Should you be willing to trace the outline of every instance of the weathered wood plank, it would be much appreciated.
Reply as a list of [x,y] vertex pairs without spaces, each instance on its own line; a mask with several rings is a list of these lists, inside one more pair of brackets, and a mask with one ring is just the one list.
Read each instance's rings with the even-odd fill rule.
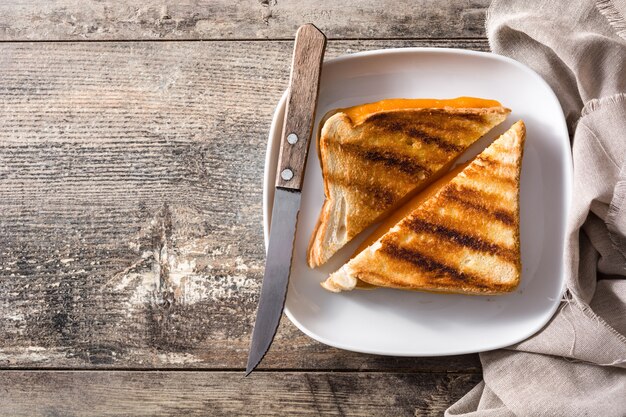
[[398,0],[380,0],[348,1],[322,0],[314,2],[304,2],[296,0],[256,0],[236,2],[225,0],[162,1],[158,3],[146,0],[104,0],[52,0],[44,2],[33,0],[22,0],[17,7],[14,2],[0,2],[0,40],[91,40],[188,39],[292,39],[298,26],[304,23],[314,23],[331,38],[484,38],[484,16],[489,0]]
[[[0,341],[0,367],[190,367],[216,369],[243,368],[262,275],[264,256],[261,207],[263,167],[267,133],[273,109],[288,81],[292,42],[128,42],[120,43],[0,43]],[[342,352],[316,343],[300,333],[285,319],[263,367],[278,369],[395,369],[478,372],[477,355],[422,359],[388,358]],[[329,43],[327,56],[391,46],[451,46],[487,49],[485,41],[437,42],[380,41],[338,41]]]
[[4,414],[14,416],[32,416],[36,415],[57,416],[79,415],[84,416],[117,416],[122,415],[145,416],[177,415],[194,416],[231,416],[244,415],[267,416],[308,415],[350,416],[441,416],[446,408],[457,400],[480,380],[480,376],[458,374],[350,373],[257,373],[245,379],[241,373],[221,372],[103,372],[1,371],[0,376],[0,408]]

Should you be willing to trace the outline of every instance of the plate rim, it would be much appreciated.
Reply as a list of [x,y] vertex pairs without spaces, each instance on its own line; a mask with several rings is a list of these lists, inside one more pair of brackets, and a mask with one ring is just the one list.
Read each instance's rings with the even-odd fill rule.
[[[528,331],[505,343],[494,343],[482,349],[451,349],[443,352],[429,353],[394,351],[363,348],[349,346],[329,340],[308,329],[293,315],[286,304],[284,308],[284,313],[297,328],[309,337],[323,344],[344,350],[360,353],[402,357],[427,357],[448,356],[484,352],[509,346],[527,339],[537,333],[552,319],[558,308],[566,288],[565,270],[561,277],[561,287],[559,293],[544,320],[537,320],[537,324]],[[329,65],[370,56],[394,54],[408,54],[433,53],[456,55],[477,56],[503,62],[514,66],[528,73],[544,86],[553,103],[557,105],[561,115],[558,128],[569,138],[567,126],[561,105],[555,93],[549,85],[542,77],[529,67],[511,58],[493,53],[455,48],[419,47],[408,47],[371,50],[338,56],[324,61],[323,68]],[[270,189],[272,198],[275,178],[276,174],[271,174],[270,163],[277,140],[272,139],[276,136],[277,130],[282,130],[282,121],[278,120],[278,116],[284,112],[288,89],[286,89],[275,107],[269,131],[264,164],[263,191],[263,226],[265,251],[267,251],[271,218]],[[572,197],[573,179],[573,160],[570,146],[570,151],[565,153],[564,162],[564,217],[569,218]],[[564,249],[567,238],[567,228],[565,226],[563,240]],[[565,250],[563,250],[562,265],[565,266]]]

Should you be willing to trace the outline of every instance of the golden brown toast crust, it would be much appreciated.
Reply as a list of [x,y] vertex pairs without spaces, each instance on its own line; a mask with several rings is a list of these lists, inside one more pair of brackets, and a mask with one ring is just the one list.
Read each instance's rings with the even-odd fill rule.
[[424,188],[453,162],[473,143],[494,127],[504,121],[510,110],[502,107],[464,109],[453,108],[433,109],[406,109],[385,111],[371,114],[357,125],[343,112],[335,113],[326,120],[320,133],[319,150],[326,198],[309,245],[308,264],[313,267],[323,264],[342,247],[367,227],[385,217],[407,198]]
[[395,226],[379,240],[362,252],[327,280],[323,286],[333,291],[347,290],[358,280],[377,286],[438,292],[473,294],[500,294],[510,292],[519,285],[521,271],[519,217],[519,189],[525,132],[524,123],[519,121],[482,153],[458,175]]

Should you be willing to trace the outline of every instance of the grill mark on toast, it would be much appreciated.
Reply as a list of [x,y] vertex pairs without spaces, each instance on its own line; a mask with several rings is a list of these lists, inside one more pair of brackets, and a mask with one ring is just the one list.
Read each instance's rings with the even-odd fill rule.
[[483,166],[491,168],[500,167],[504,167],[508,169],[516,169],[516,164],[506,163],[500,160],[491,158],[491,157],[484,155],[479,155],[475,160],[481,162]]
[[429,134],[423,130],[413,127],[407,127],[405,126],[403,130],[412,138],[419,140],[428,144],[434,145],[448,152],[458,152],[463,151],[464,147],[450,143],[446,142],[440,137],[434,136]]
[[473,281],[465,286],[460,285],[456,282],[443,282],[443,280],[437,280],[434,282],[429,282],[430,285],[425,285],[415,286],[408,284],[404,281],[382,275],[370,270],[366,271],[355,273],[355,277],[363,282],[368,283],[372,278],[384,281],[389,287],[416,291],[431,291],[437,293],[441,293],[452,294],[456,293],[485,294],[497,294],[510,292],[509,286],[497,283],[485,284],[481,282],[477,282]]
[[409,218],[406,224],[412,230],[417,233],[430,233],[446,240],[451,241],[459,245],[473,250],[479,252],[489,253],[491,255],[496,255],[509,261],[515,262],[516,256],[515,252],[502,246],[462,232],[445,226],[428,222],[418,218]]
[[[423,128],[417,127],[424,124],[417,120],[406,119],[394,112],[384,112],[375,114],[369,117],[368,121],[373,123],[374,127],[394,133],[402,133],[414,139],[430,145],[434,145],[447,152],[458,152],[463,151],[464,147],[445,141],[443,137],[427,133]],[[453,116],[456,118],[458,117],[465,118],[463,114]]]
[[327,177],[327,181],[343,187],[355,189],[371,197],[372,198],[363,199],[363,202],[372,208],[377,209],[381,208],[386,209],[387,208],[397,201],[397,196],[391,191],[375,184],[366,184],[354,181],[340,175],[336,175],[333,173],[329,173]]
[[[497,182],[502,184],[508,186],[515,188],[517,187],[518,181],[516,178],[509,174],[502,175],[497,168],[503,167],[499,164],[495,166],[486,167],[492,171],[489,174],[489,181]],[[475,168],[471,168],[465,171],[466,177],[471,180],[472,179],[480,181],[484,181],[484,173],[480,170]]]
[[[443,196],[456,202],[465,207],[482,213],[482,214],[490,216],[509,226],[515,226],[515,217],[514,213],[500,209],[488,207],[478,202],[483,199],[482,193],[466,187],[462,187],[458,189],[450,187],[442,191]],[[468,196],[472,201],[467,200],[464,196]]]
[[[450,111],[449,109],[423,108],[425,109],[414,109],[417,111],[426,119],[431,118],[434,116],[438,116],[444,119],[453,120],[463,120],[470,121],[482,124],[488,123],[486,115],[473,112]],[[375,113],[367,117],[366,121],[377,121],[375,122],[383,121],[390,118],[400,119],[402,118],[415,119],[414,115],[405,110],[406,111],[384,111],[377,113]]]
[[385,241],[379,250],[388,256],[417,266],[422,269],[431,273],[437,273],[446,275],[457,280],[466,281],[475,281],[480,278],[460,271],[456,268],[452,267],[430,257],[414,249],[409,249],[399,246],[393,242]]
[[[483,277],[475,274],[460,271],[456,268],[421,253],[413,249],[408,249],[391,242],[385,242],[380,250],[388,256],[414,265],[427,271],[444,275],[444,277],[432,279],[436,282],[437,287],[443,287],[451,289],[460,288],[459,282],[463,282],[464,286],[479,290],[485,290],[484,293],[497,293],[508,289],[507,285],[494,282],[485,283]],[[395,280],[390,280],[402,287],[410,287],[403,282],[399,282]],[[454,280],[445,282],[446,278]],[[389,281],[389,276],[384,278]]]
[[408,175],[413,176],[422,173],[427,176],[431,174],[431,170],[427,167],[420,164],[411,158],[393,152],[388,150],[376,149],[368,149],[356,144],[350,144],[346,143],[339,146],[346,152],[354,154],[357,157],[375,163],[381,163],[390,168],[394,168]]

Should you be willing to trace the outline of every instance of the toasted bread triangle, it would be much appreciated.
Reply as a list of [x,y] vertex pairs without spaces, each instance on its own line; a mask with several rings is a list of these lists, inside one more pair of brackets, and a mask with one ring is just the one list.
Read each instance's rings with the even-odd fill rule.
[[314,267],[324,264],[329,258],[370,225],[383,219],[409,197],[418,192],[447,170],[454,161],[472,144],[505,120],[510,110],[503,107],[479,108],[457,108],[447,107],[441,109],[423,108],[384,111],[372,114],[356,124],[343,112],[336,113],[326,121],[321,131],[319,149],[326,198],[310,242],[307,259],[309,266]]
[[425,201],[384,235],[323,282],[322,287],[334,292],[354,289],[358,279],[375,286],[448,293],[481,294],[498,294],[510,292],[518,286],[521,274],[519,204],[521,166],[525,139],[525,126],[520,120],[478,156],[459,174],[433,196]]

